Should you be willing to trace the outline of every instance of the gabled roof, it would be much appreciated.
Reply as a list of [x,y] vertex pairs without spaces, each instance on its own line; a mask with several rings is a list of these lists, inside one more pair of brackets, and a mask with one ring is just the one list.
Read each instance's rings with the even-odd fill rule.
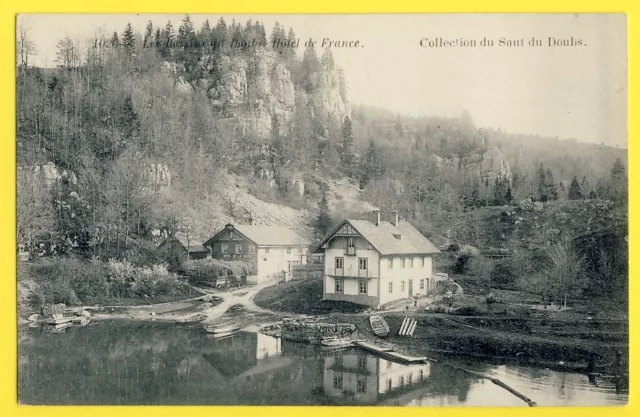
[[377,226],[373,223],[366,220],[355,220],[347,219],[341,223],[328,235],[320,242],[313,252],[317,252],[345,223],[348,223],[383,256],[395,254],[436,254],[440,253],[436,246],[425,237],[413,226],[407,222],[399,222],[397,227],[389,222],[383,221]]
[[[289,227],[279,226],[251,225],[232,225],[236,231],[259,246],[308,246],[307,242]],[[204,244],[207,245],[215,239],[220,234],[226,230],[226,228],[217,233]]]
[[201,241],[197,240],[192,237],[188,237],[185,233],[179,232],[175,232],[174,238],[186,249],[188,248],[190,253],[207,252],[209,251],[203,245]]

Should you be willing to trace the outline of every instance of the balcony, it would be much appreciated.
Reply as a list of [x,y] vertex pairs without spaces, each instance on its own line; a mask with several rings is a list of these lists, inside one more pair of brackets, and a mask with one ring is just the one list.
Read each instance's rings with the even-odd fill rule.
[[356,255],[356,251],[355,247],[347,247],[345,253],[345,255],[351,256],[355,256]]

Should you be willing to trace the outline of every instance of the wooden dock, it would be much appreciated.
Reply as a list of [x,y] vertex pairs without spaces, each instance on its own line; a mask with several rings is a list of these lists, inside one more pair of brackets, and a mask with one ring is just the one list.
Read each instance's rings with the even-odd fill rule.
[[419,357],[407,355],[397,352],[390,348],[378,345],[362,340],[355,340],[355,346],[359,347],[372,353],[382,358],[393,362],[397,362],[407,364],[422,363],[427,360],[427,357]]

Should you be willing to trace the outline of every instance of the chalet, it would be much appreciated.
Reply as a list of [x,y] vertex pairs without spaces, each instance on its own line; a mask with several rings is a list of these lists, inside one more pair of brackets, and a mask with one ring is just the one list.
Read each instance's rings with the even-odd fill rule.
[[158,250],[172,266],[176,266],[188,259],[203,259],[207,257],[210,251],[203,246],[201,242],[190,236],[181,232],[177,232],[173,235],[165,240],[158,246]]
[[436,281],[444,278],[434,273],[433,257],[441,252],[414,227],[406,221],[399,221],[397,212],[393,212],[393,222],[380,221],[380,210],[374,210],[374,221],[360,220],[344,220],[320,242],[313,252],[324,252],[323,300],[347,301],[377,308],[390,302],[426,293],[435,287]]
[[308,248],[308,243],[290,228],[278,226],[248,225],[239,225],[227,224],[224,228],[203,244],[210,252],[213,258],[224,260],[241,260],[255,263],[256,276],[247,276],[247,282],[258,283],[266,281],[284,272],[290,272],[293,266],[307,264]]

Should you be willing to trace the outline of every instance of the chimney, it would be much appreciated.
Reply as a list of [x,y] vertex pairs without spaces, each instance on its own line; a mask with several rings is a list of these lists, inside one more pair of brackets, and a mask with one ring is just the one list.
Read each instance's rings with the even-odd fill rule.
[[392,212],[393,218],[393,225],[396,227],[398,227],[399,218],[398,216],[398,212],[397,210],[393,210]]
[[375,225],[378,226],[380,225],[380,210],[378,209],[374,209],[373,212],[375,216]]

